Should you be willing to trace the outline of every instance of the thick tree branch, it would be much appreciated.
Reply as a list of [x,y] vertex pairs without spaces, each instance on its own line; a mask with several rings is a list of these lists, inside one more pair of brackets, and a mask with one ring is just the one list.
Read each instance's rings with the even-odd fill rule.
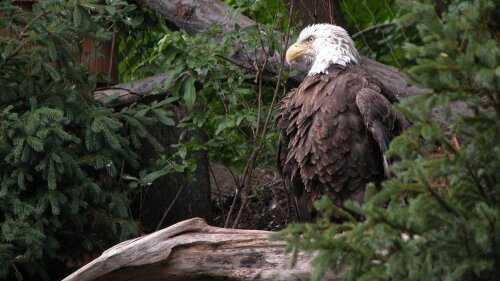
[[194,34],[200,31],[216,25],[222,26],[222,32],[232,31],[236,24],[243,28],[254,24],[254,21],[233,11],[228,5],[221,1],[217,0],[181,0],[177,1],[167,0],[136,0],[137,3],[149,9],[157,12],[162,15],[165,20],[172,25],[184,30],[190,34]]
[[384,23],[376,24],[364,29],[359,31],[360,32],[355,33],[351,36],[353,40],[358,37],[364,34],[365,33],[370,32],[374,30],[379,30],[383,28],[396,25],[396,23],[392,22],[387,22],[389,23]]
[[[97,89],[94,93],[95,99],[102,100],[105,105],[110,107],[117,106],[124,106],[143,99],[155,93],[161,94],[165,94],[166,91],[161,91],[162,86],[168,87],[170,85],[163,85],[170,75],[170,72],[159,74],[136,81],[119,84],[109,87]],[[172,81],[176,81],[173,78]]]

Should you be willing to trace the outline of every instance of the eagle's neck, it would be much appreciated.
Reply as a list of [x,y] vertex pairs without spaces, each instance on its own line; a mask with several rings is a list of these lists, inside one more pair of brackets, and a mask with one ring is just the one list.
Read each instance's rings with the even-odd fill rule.
[[328,74],[328,68],[332,65],[336,65],[334,64],[345,66],[349,63],[355,64],[359,64],[359,55],[355,49],[347,48],[343,48],[338,45],[331,45],[324,48],[318,53],[314,62],[311,68],[308,73],[308,76],[319,74]]

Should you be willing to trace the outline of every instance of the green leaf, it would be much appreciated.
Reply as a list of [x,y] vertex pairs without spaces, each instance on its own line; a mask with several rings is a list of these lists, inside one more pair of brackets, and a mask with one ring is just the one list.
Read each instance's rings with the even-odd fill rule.
[[184,79],[182,83],[182,85],[183,99],[189,110],[190,108],[191,110],[194,105],[196,98],[196,91],[195,86],[194,84],[196,80],[194,76],[191,75]]
[[15,159],[16,162],[19,161],[22,152],[24,147],[25,141],[25,139],[20,139],[16,145],[16,146],[13,152]]
[[34,150],[38,152],[42,152],[44,147],[43,143],[39,138],[33,137],[28,137],[26,140],[30,147]]
[[173,119],[167,116],[167,111],[162,109],[153,109],[152,112],[157,119],[163,124],[167,126],[175,126],[175,123]]
[[184,146],[180,146],[178,150],[179,157],[182,159],[185,159],[187,154],[187,148]]
[[48,188],[51,190],[55,190],[57,186],[56,179],[56,174],[54,161],[51,158],[49,161],[48,173],[47,177],[48,183]]
[[110,95],[104,95],[98,98],[98,101],[103,102],[101,103],[105,104],[112,101],[116,100],[120,97],[120,93],[118,92],[116,92]]
[[50,59],[53,61],[55,61],[57,58],[58,54],[56,46],[52,38],[49,38],[47,42],[47,46]]
[[44,67],[45,69],[49,74],[53,80],[57,82],[61,80],[61,77],[58,71],[51,65],[47,63],[44,63]]
[[166,97],[165,99],[158,103],[158,106],[164,106],[172,103],[178,100],[180,98],[176,96],[172,96],[170,97]]
[[148,174],[143,178],[143,182],[148,185],[152,183],[157,179],[163,176],[168,173],[164,170],[160,170]]
[[25,177],[23,172],[21,170],[18,174],[18,185],[21,190],[25,190]]
[[76,27],[78,27],[82,25],[82,19],[81,12],[78,6],[76,6],[73,11],[73,23],[74,23]]
[[120,177],[124,180],[134,181],[138,182],[139,180],[138,178],[127,174],[125,174]]

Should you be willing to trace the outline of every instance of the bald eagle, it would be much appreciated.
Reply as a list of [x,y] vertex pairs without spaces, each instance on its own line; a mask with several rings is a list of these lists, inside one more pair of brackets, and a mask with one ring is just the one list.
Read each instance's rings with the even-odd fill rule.
[[317,217],[312,203],[323,195],[328,195],[336,205],[341,206],[345,200],[350,199],[362,204],[366,184],[370,182],[377,184],[389,176],[388,164],[384,154],[392,138],[398,135],[410,125],[404,116],[393,107],[392,103],[397,102],[397,98],[383,91],[383,86],[375,79],[367,74],[360,65],[360,57],[351,38],[343,28],[328,24],[317,24],[305,28],[300,34],[296,43],[290,46],[286,53],[286,59],[290,66],[308,70],[308,74],[299,87],[288,93],[281,101],[277,122],[280,133],[278,152],[278,167],[283,177],[285,185],[293,195],[300,221],[312,221]]

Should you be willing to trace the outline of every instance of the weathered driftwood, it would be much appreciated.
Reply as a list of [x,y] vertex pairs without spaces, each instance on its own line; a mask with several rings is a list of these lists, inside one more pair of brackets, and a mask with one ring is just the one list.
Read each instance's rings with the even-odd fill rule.
[[[308,280],[311,272],[310,261],[312,254],[300,255],[294,268],[290,267],[291,255],[284,252],[286,242],[278,240],[270,240],[269,236],[273,232],[253,230],[227,229],[208,226],[201,218],[194,218],[142,237],[123,242],[109,249],[96,259],[64,279],[63,281],[111,280],[139,280],[143,281],[160,280],[164,281],[175,280],[265,280],[281,281]],[[325,280],[342,280],[342,274],[336,275],[330,272],[325,276]]]
[[[193,34],[212,26],[219,25],[223,33],[234,30],[235,25],[242,27],[252,26],[255,22],[243,15],[235,13],[227,4],[218,0],[182,0],[178,1],[160,0],[136,0],[137,3],[157,12],[162,15],[169,24]],[[96,92],[96,97],[118,95],[117,99],[105,102],[109,106],[125,105],[143,99],[164,83],[170,74],[168,72],[141,80],[136,82],[116,85],[105,89],[101,89]],[[368,73],[375,77],[395,96],[402,98],[430,91],[410,83],[399,69],[382,64],[367,58],[363,58],[363,64]],[[256,53],[245,53],[244,48],[237,46],[235,54],[231,59],[246,68],[252,69],[255,61],[261,61],[266,54],[262,49]],[[268,60],[266,74],[271,76],[275,74],[280,62],[280,55],[276,54]],[[300,82],[301,77],[297,77],[296,85]]]

